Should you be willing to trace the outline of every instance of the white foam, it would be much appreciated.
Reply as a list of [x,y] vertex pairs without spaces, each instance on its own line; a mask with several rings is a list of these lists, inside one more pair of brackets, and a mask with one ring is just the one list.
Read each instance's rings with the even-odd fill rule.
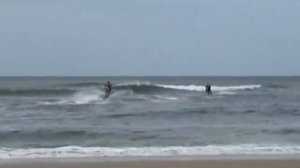
[[151,83],[147,81],[135,81],[131,82],[127,82],[119,84],[113,85],[116,86],[125,86],[134,85],[138,86],[145,85],[151,85]]
[[79,91],[72,96],[73,97],[66,98],[62,100],[55,101],[49,102],[39,102],[40,105],[82,105],[87,104],[96,103],[100,102],[101,98],[103,97],[104,93],[103,91],[95,89],[85,89],[87,90],[83,90]]
[[[248,85],[230,86],[211,86],[211,89],[214,91],[227,91],[244,90],[251,90],[256,89],[261,87],[261,85],[255,84],[253,85]],[[155,85],[157,86],[165,88],[176,89],[182,90],[195,91],[205,91],[205,86],[199,85]]]
[[160,95],[156,95],[155,97],[162,100],[175,100],[173,101],[178,100],[180,99],[177,97],[168,96]]
[[212,86],[212,90],[219,91],[227,91],[242,90],[250,90],[257,89],[261,87],[261,85],[256,84],[254,85],[248,85],[232,86]]
[[77,93],[72,97],[70,101],[75,103],[76,104],[88,104],[95,101],[99,100],[99,96],[101,95],[105,95],[103,94],[105,93],[99,90],[84,90],[86,91],[81,91]]
[[183,147],[179,146],[165,147],[126,147],[122,148],[102,147],[89,147],[69,146],[57,148],[29,148],[25,149],[5,148],[0,148],[0,159],[26,158],[55,158],[78,157],[103,157],[126,156],[185,156],[208,155],[233,155],[252,154],[257,155],[264,154],[262,155],[287,154],[300,154],[300,146],[286,145],[264,145],[246,144],[244,145],[235,145],[219,146],[213,145],[198,147]]

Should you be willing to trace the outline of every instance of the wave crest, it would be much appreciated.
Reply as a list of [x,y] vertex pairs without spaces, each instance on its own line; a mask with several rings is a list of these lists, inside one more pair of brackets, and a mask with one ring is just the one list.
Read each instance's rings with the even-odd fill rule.
[[[57,88],[40,88],[34,89],[36,88],[22,89],[4,89],[0,90],[0,96],[66,96],[79,94],[88,90],[91,90],[95,93],[89,93],[92,94],[96,93],[101,95],[104,89],[100,87],[99,83],[89,82],[91,83],[78,83],[73,85],[66,88],[65,87]],[[201,85],[178,85],[156,84],[152,84],[148,82],[135,82],[131,83],[116,84],[112,86],[114,91],[127,90],[134,92],[132,93],[145,94],[153,94],[170,92],[195,91],[205,91],[205,86]],[[212,91],[218,92],[222,92],[222,94],[234,94],[233,91],[246,90],[252,90],[257,89],[262,86],[258,84],[252,84],[250,85],[226,86],[212,86]]]
[[[244,90],[250,90],[257,89],[261,87],[261,85],[257,84],[253,84],[255,85],[248,85],[230,86],[213,86],[211,87],[213,91],[227,91]],[[205,86],[199,85],[156,85],[164,88],[175,89],[191,91],[205,91]]]

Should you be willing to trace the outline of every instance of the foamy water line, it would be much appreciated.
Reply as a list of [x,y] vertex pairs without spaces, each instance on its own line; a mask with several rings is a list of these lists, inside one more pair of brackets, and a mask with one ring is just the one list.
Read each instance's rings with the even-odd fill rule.
[[114,157],[137,156],[183,156],[212,155],[212,156],[217,155],[252,155],[250,154],[257,155],[272,155],[277,154],[281,155],[286,154],[300,154],[300,146],[288,145],[262,145],[247,144],[243,145],[231,145],[223,146],[213,145],[198,147],[183,147],[179,146],[165,147],[126,147],[122,148],[106,147],[88,147],[70,146],[55,148],[29,148],[25,149],[5,148],[0,148],[0,158],[3,159],[26,158],[57,158],[80,157]]

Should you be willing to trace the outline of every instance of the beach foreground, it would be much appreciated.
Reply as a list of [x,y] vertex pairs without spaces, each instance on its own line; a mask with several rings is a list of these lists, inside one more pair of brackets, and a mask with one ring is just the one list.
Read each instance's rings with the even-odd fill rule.
[[64,161],[22,161],[12,162],[14,161],[6,162],[2,162],[0,165],[1,168],[99,168],[97,167],[106,168],[158,168],[197,168],[201,167],[210,168],[300,168],[300,160],[294,159],[276,159],[260,160],[250,159],[248,160],[176,160],[156,160],[134,161],[82,161],[78,160],[70,161],[72,160]]

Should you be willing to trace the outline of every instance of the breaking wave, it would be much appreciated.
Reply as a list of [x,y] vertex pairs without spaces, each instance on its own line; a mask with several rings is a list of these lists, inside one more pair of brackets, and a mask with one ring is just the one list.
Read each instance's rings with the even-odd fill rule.
[[[254,85],[248,85],[230,86],[213,86],[211,87],[213,91],[227,91],[244,90],[250,90],[257,89],[261,87],[261,85],[256,84]],[[199,85],[156,85],[164,88],[175,89],[191,91],[205,91],[205,86]]]
[[238,155],[243,154],[250,155],[248,154],[258,155],[262,154],[269,155],[280,154],[278,155],[287,154],[300,154],[300,146],[286,145],[268,145],[246,144],[240,145],[226,145],[222,146],[218,145],[201,146],[191,147],[178,146],[164,147],[125,147],[121,148],[111,147],[90,147],[70,146],[54,148],[29,148],[25,149],[17,148],[0,148],[0,158],[3,159],[28,158],[57,158],[80,157],[113,157],[136,156],[187,156],[210,155],[214,156],[219,155]]
[[[58,96],[73,95],[84,92],[87,90],[92,90],[93,92],[98,94],[104,90],[102,86],[97,83],[73,83],[75,84],[69,84],[68,88],[66,86],[59,88],[41,88],[33,89],[35,88],[25,89],[4,89],[0,90],[0,96]],[[126,90],[132,91],[133,93],[144,94],[153,94],[170,92],[183,91],[204,91],[206,86],[200,85],[173,85],[155,84],[151,84],[148,82],[135,82],[133,83],[116,84],[112,87],[115,91]],[[232,91],[247,90],[252,90],[257,89],[262,86],[258,84],[254,84],[252,85],[226,86],[212,86],[212,90],[216,92],[223,92],[223,94],[232,94]],[[73,87],[77,85],[79,87]]]
[[100,90],[83,90],[75,93],[70,97],[69,98],[65,98],[61,100],[57,101],[51,101],[39,102],[40,105],[81,105],[95,103],[104,103],[103,101],[99,101],[99,100],[103,100],[104,92]]

